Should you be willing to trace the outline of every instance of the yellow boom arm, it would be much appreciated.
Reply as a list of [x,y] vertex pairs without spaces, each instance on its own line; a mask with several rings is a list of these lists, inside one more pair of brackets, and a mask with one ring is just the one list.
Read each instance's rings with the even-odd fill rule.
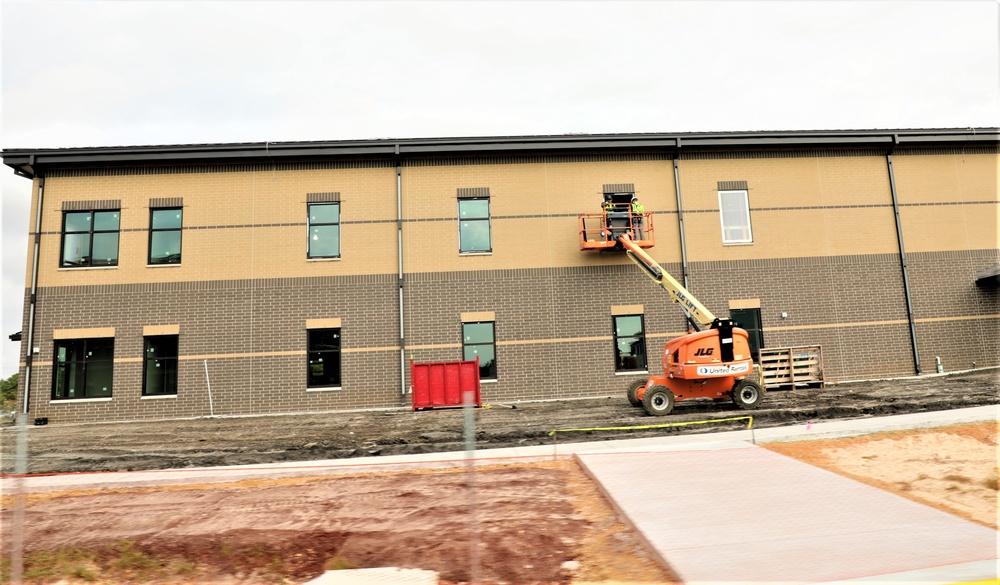
[[631,239],[627,233],[619,236],[619,241],[626,250],[628,257],[643,269],[646,274],[657,284],[669,293],[673,302],[678,303],[691,323],[699,330],[698,324],[707,328],[715,321],[716,317],[688,291]]

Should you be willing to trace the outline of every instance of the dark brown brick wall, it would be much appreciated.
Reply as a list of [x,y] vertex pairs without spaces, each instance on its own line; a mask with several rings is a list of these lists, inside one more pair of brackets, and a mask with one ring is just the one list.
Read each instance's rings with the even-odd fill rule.
[[[356,277],[53,288],[39,290],[35,346],[41,348],[33,374],[32,417],[49,417],[52,422],[87,420],[129,420],[203,416],[210,413],[204,358],[208,366],[215,415],[242,415],[400,406],[397,285],[395,275]],[[485,402],[620,394],[634,377],[614,375],[611,305],[643,304],[647,335],[680,332],[685,326],[679,310],[632,264],[600,267],[443,273],[407,275],[405,288],[407,357],[419,362],[461,360],[461,312],[495,311],[499,381],[482,385]],[[914,374],[899,258],[893,254],[868,256],[699,263],[690,264],[691,291],[715,313],[725,316],[730,299],[760,299],[766,346],[822,345],[827,379],[842,380]],[[996,251],[909,255],[920,356],[925,373],[932,371],[936,354],[949,370],[998,365],[998,291],[974,287],[974,272],[997,262]],[[53,329],[116,327],[115,366],[113,401],[50,403]],[[142,326],[179,324],[180,330],[179,392],[177,398],[141,399]],[[343,389],[308,393],[305,387],[306,319],[341,317],[343,329]],[[665,337],[647,338],[649,372],[660,373],[660,353]],[[679,277],[680,266],[668,263],[667,270]]]

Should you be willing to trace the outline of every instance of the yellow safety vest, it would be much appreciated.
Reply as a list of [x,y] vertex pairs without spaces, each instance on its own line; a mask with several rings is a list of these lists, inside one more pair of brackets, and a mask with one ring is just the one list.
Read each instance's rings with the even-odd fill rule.
[[633,213],[640,214],[644,212],[644,206],[638,201],[633,201],[632,204],[632,211]]

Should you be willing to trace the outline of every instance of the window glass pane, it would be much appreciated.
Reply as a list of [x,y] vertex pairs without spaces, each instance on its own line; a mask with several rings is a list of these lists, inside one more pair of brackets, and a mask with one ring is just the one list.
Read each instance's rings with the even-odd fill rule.
[[112,233],[95,233],[93,236],[93,251],[91,265],[95,266],[102,265],[117,265],[118,257],[118,247],[119,235],[116,231]]
[[78,266],[89,265],[90,259],[90,233],[86,234],[67,234],[64,236],[62,265],[67,266]]
[[492,344],[494,340],[493,323],[468,323],[463,325],[463,343],[467,344],[488,343]]
[[176,394],[177,388],[177,370],[178,336],[174,335],[145,337],[145,371],[143,395]]
[[65,214],[65,232],[89,232],[91,228],[91,212],[74,212]]
[[145,337],[146,353],[146,358],[176,358],[178,355],[178,343],[179,337],[175,335],[164,335],[160,336]]
[[720,209],[723,228],[723,236],[724,242],[752,242],[747,193],[743,191],[725,191],[719,193],[720,199]]
[[309,251],[309,257],[313,258],[318,257],[338,257],[340,254],[340,230],[339,225],[332,225],[330,226],[314,226],[310,228]]
[[616,370],[620,371],[627,370],[645,370],[646,366],[644,337],[620,337],[616,339],[617,347],[617,357]]
[[310,351],[308,359],[308,386],[339,386],[341,382],[340,377],[341,364],[340,363],[340,352],[336,351],[314,352]]
[[642,333],[642,318],[639,316],[628,316],[626,317],[615,317],[616,336],[634,336]]
[[490,225],[489,220],[460,221],[460,251],[488,251],[491,249],[490,238]]
[[465,360],[474,360],[479,357],[480,373],[480,379],[496,379],[496,370],[495,347],[492,345],[483,344],[485,345],[469,345],[465,346],[463,351]]
[[119,211],[108,211],[106,212],[94,212],[94,231],[119,231]]
[[489,218],[489,199],[464,199],[459,201],[459,215],[460,219],[485,219]]
[[308,331],[308,342],[310,351],[331,350],[336,350],[340,348],[340,329],[312,329]]
[[178,209],[152,209],[151,225],[152,229],[180,229],[182,226],[182,210]]
[[179,263],[181,259],[181,231],[156,231],[150,234],[150,253],[149,264],[164,264]]
[[86,397],[106,397],[111,396],[113,373],[113,362],[108,360],[100,360],[92,361],[88,360],[86,370]]
[[309,207],[309,220],[310,224],[325,223],[339,223],[340,219],[339,204],[311,204]]

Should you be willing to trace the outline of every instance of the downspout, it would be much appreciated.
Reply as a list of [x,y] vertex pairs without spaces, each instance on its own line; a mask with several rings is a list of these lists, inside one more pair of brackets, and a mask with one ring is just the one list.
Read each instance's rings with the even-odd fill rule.
[[403,270],[402,209],[401,180],[401,161],[399,157],[399,145],[395,145],[396,163],[397,218],[397,239],[398,273],[397,277],[398,291],[399,335],[400,359],[400,384],[401,394],[400,401],[401,405],[405,405],[406,399],[406,374],[405,343],[404,314],[404,274]]
[[898,135],[893,135],[893,144],[886,156],[892,199],[903,280],[908,321],[912,347],[914,366],[916,374],[922,374],[919,356],[914,314],[912,306],[912,297],[908,274],[908,268],[904,245],[903,234],[893,167],[892,158],[895,147],[898,143]]
[[43,202],[45,178],[39,175],[38,194],[36,208],[32,262],[32,271],[29,298],[29,309],[26,342],[27,346],[24,385],[24,392],[22,404],[22,414],[26,417],[30,408],[30,388],[34,349],[34,332],[37,297],[38,269],[42,219]]

